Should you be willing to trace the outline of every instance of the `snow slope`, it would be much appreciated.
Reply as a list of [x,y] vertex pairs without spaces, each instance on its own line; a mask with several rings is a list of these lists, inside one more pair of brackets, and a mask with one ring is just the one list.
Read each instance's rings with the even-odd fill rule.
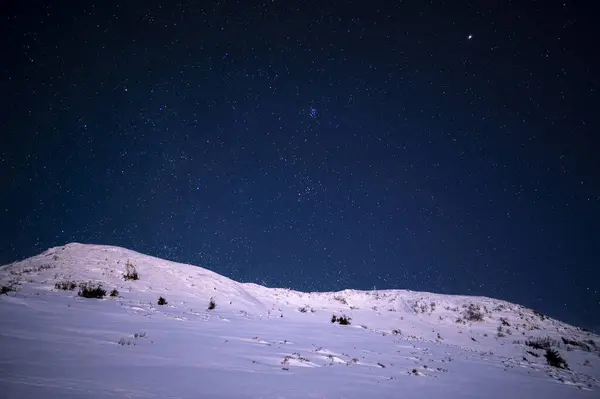
[[[73,243],[48,250],[38,256],[0,267],[0,285],[14,289],[0,296],[0,398],[7,398],[331,398],[532,398],[599,398],[600,386],[600,337],[515,304],[483,297],[451,296],[402,290],[370,291],[347,290],[333,293],[306,293],[239,283],[197,266],[174,263],[121,248]],[[58,283],[101,283],[108,293],[102,300],[79,297],[77,288],[65,291],[54,286]],[[544,337],[567,361],[569,370],[548,366],[544,351],[524,344]],[[135,266],[140,280],[124,280],[127,262]],[[332,322],[333,315],[350,317],[350,326]],[[169,304],[157,305],[158,296],[163,296]],[[113,288],[120,292],[115,298],[107,295]],[[212,298],[217,308],[207,309]]]

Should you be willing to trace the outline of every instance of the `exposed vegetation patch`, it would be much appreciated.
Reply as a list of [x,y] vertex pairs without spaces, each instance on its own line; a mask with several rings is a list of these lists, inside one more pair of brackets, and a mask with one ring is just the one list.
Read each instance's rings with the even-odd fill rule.
[[468,321],[483,321],[484,319],[484,314],[482,311],[480,306],[472,303],[470,303],[463,312],[462,314],[464,319]]
[[568,365],[565,359],[561,356],[559,352],[553,349],[547,349],[546,352],[545,357],[547,361],[547,362],[550,366],[559,368],[564,369],[569,369]]
[[309,310],[311,313],[315,313],[316,311],[315,309],[308,305],[306,305],[304,306],[299,308],[298,310],[302,313],[307,313]]
[[78,296],[86,298],[101,299],[106,295],[106,291],[100,284],[94,285],[90,283],[82,283],[79,288]]
[[1,287],[0,285],[0,295],[6,295],[10,292],[15,291],[15,289],[11,286],[6,286],[2,285]]
[[36,266],[32,267],[28,267],[20,270],[12,270],[11,269],[10,274],[19,276],[25,274],[36,273],[43,270],[52,269],[56,267],[54,265],[44,265]]
[[139,280],[139,275],[136,268],[133,264],[128,261],[127,261],[126,265],[126,269],[124,274],[123,276],[125,280]]
[[158,300],[157,304],[162,306],[163,305],[167,305],[168,303],[164,297],[160,296]]
[[[134,340],[133,342],[127,338],[123,337],[119,339],[118,344],[122,346],[135,346],[136,344]],[[146,333],[144,332],[135,332],[133,336],[135,340],[143,338],[146,338]]]
[[212,310],[216,308],[216,304],[214,298],[211,298],[209,302],[208,310]]
[[497,337],[504,337],[507,335],[504,332],[504,331],[501,325],[499,327],[498,325],[497,332]]
[[541,319],[541,321],[544,321],[546,318],[546,316],[540,312],[535,310],[533,310],[533,313]]
[[348,303],[346,299],[344,297],[340,296],[334,296],[334,299],[339,302],[345,305],[348,305]]
[[565,345],[570,345],[579,347],[583,350],[590,352],[591,350],[590,346],[588,345],[584,342],[573,340],[564,337],[560,337]]
[[119,295],[119,291],[115,288],[116,289],[112,289],[110,293],[110,297],[118,297]]
[[548,337],[544,337],[546,338],[538,338],[534,340],[526,341],[525,344],[533,348],[543,350],[547,350],[555,346],[559,347],[560,346],[559,342],[555,340]]
[[61,290],[75,290],[75,287],[76,289],[78,285],[77,282],[73,281],[61,281],[55,283],[55,288]]
[[342,325],[350,325],[351,323],[351,318],[345,315],[338,317],[334,314],[332,317],[331,321],[332,323],[336,323],[336,322]]

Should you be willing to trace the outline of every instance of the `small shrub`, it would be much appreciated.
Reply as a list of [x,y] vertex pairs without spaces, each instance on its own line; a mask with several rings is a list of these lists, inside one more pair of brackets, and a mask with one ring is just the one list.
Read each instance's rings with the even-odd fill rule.
[[126,271],[124,275],[123,276],[125,280],[139,280],[139,275],[134,265],[128,261],[126,264]]
[[7,295],[9,291],[10,292],[15,291],[13,287],[11,286],[1,286],[0,289],[0,295]]
[[547,349],[546,352],[545,357],[547,361],[547,362],[550,366],[565,369],[569,369],[568,365],[566,361],[556,350],[552,349]]
[[90,283],[86,284],[85,283],[80,285],[78,296],[86,298],[101,299],[106,295],[106,290],[99,284],[95,286]]
[[157,305],[167,305],[168,303],[164,297],[160,296],[157,303],[159,304]]
[[349,304],[348,303],[347,301],[344,297],[338,296],[334,296],[334,299],[345,305]]
[[540,312],[535,310],[533,310],[533,313],[541,319],[541,321],[544,321],[546,318],[546,316]]
[[463,313],[464,320],[465,319],[469,321],[483,321],[484,317],[483,313],[481,310],[480,306],[471,303]]
[[340,317],[335,317],[337,316],[333,315],[331,321],[333,323],[337,322],[342,325],[350,325],[351,323],[351,318],[344,315]]
[[538,338],[534,340],[525,342],[526,345],[536,349],[544,350],[548,350],[549,349],[553,346],[558,346],[558,342],[548,337],[544,337],[546,338]]
[[209,303],[208,310],[212,310],[216,308],[216,304],[213,298],[211,298]]
[[507,326],[507,327],[511,325],[509,323],[505,318],[501,317],[500,320],[502,324],[502,326]]
[[76,286],[77,288],[77,283],[74,281],[61,281],[55,283],[55,288],[61,290],[75,290]]
[[597,345],[595,341],[591,339],[590,339],[586,341],[585,342],[591,345],[595,348],[597,348]]
[[532,351],[529,351],[528,349],[527,353],[535,357],[539,357],[540,355]]
[[583,342],[578,341],[569,339],[564,337],[561,337],[562,340],[565,345],[570,345],[577,346],[584,350],[588,352],[592,351],[591,350],[590,346]]
[[305,313],[307,312],[307,308],[305,307],[300,307],[298,310],[300,311],[298,312]]
[[116,289],[112,289],[110,293],[110,297],[115,297],[119,296],[119,291]]

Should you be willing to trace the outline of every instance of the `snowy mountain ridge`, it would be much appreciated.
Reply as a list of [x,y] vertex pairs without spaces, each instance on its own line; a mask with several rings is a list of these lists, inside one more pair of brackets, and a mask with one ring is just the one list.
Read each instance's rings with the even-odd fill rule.
[[[290,397],[397,397],[398,383],[409,397],[454,397],[504,397],[513,389],[516,397],[532,397],[544,392],[547,397],[595,397],[600,387],[600,337],[516,304],[485,297],[457,296],[402,290],[319,292],[307,293],[246,283],[240,283],[203,268],[164,260],[117,247],[73,243],[50,249],[37,256],[0,267],[0,283],[6,295],[0,296],[0,314],[3,320],[0,343],[0,392],[9,392],[8,397],[79,397],[84,394],[93,397]],[[73,358],[85,363],[82,351],[110,365],[112,356],[121,360],[118,368],[142,375],[131,380],[84,365],[72,370],[77,380],[60,373],[55,365],[74,367]],[[86,297],[81,291],[88,288],[106,290],[100,299]],[[547,351],[555,351],[565,363],[550,364]],[[477,392],[489,383],[503,386],[498,392]],[[207,382],[201,388],[189,386],[188,378]],[[18,350],[26,346],[34,361]],[[133,271],[138,279],[123,278]],[[158,385],[158,381],[167,381],[168,388]],[[163,306],[157,302],[160,296],[167,302]],[[224,381],[220,389],[212,381]]]

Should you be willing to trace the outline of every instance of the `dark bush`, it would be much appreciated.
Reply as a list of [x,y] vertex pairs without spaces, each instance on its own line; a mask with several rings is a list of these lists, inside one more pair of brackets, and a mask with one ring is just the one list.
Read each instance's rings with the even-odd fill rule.
[[559,342],[548,337],[544,337],[546,338],[538,338],[534,340],[525,342],[526,345],[536,349],[544,350],[548,350],[549,349],[553,346],[558,346]]
[[333,323],[337,322],[342,325],[350,325],[351,323],[351,318],[344,315],[340,317],[335,317],[337,316],[333,315],[331,321]]
[[137,271],[135,266],[129,262],[127,262],[126,265],[126,271],[124,275],[123,276],[125,280],[139,280],[139,275]]
[[465,319],[469,321],[483,321],[484,317],[483,313],[479,305],[476,305],[471,303],[468,307],[463,313],[464,320]]
[[159,304],[157,305],[164,305],[168,304],[168,303],[164,297],[160,296],[157,303]]
[[86,284],[81,284],[79,290],[78,295],[85,298],[89,298],[102,299],[106,294],[106,290],[102,288],[101,284],[94,286],[90,283]]
[[533,310],[533,313],[537,316],[543,321],[546,319],[546,316],[540,312],[535,310]]
[[1,286],[0,289],[0,295],[5,295],[9,292],[15,291],[13,287],[9,286]]
[[547,349],[546,352],[545,357],[547,361],[547,362],[550,366],[565,369],[569,369],[568,365],[566,361],[556,350],[552,349]]
[[112,289],[110,293],[110,297],[117,297],[119,295],[119,291],[116,289]]
[[212,298],[211,298],[209,303],[208,310],[212,310],[216,308],[216,304],[214,299]]

